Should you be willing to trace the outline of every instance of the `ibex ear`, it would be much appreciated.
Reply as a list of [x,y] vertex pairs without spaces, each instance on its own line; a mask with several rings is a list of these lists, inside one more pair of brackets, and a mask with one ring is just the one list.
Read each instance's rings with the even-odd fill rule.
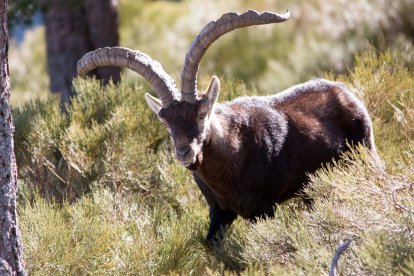
[[160,100],[154,97],[148,93],[146,93],[145,96],[146,101],[149,106],[152,109],[153,113],[154,111],[157,115],[158,113],[162,107],[162,104]]
[[211,107],[216,101],[220,92],[220,82],[217,76],[213,76],[209,85],[205,93],[205,96],[207,96],[210,102]]

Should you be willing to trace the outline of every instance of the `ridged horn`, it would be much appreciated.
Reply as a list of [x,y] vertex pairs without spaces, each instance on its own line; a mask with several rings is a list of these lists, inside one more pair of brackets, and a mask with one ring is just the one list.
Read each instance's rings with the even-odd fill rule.
[[175,100],[179,100],[180,95],[174,81],[171,76],[166,73],[160,64],[152,59],[147,55],[141,52],[132,50],[127,48],[117,47],[104,47],[87,53],[77,62],[77,71],[80,76],[84,76],[93,69],[103,66],[115,66],[126,67],[143,76],[154,88],[164,106],[168,106]]
[[181,75],[182,85],[181,94],[182,100],[189,102],[194,102],[197,95],[197,74],[200,61],[209,46],[221,36],[235,29],[249,26],[285,22],[290,16],[290,12],[288,9],[286,13],[282,14],[267,12],[260,13],[254,10],[250,10],[242,14],[234,13],[225,13],[219,20],[209,22],[194,39],[189,50],[186,55],[183,70]]

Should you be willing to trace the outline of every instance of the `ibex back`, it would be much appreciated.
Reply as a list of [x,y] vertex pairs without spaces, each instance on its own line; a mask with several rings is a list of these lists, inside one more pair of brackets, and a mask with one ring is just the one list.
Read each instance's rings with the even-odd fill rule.
[[214,76],[205,92],[199,92],[196,87],[198,67],[202,57],[209,46],[220,36],[237,28],[255,25],[282,22],[289,18],[289,12],[282,15],[267,12],[263,13],[249,11],[243,14],[229,13],[224,15],[219,19],[208,24],[195,39],[186,57],[182,74],[182,88],[179,92],[173,80],[162,68],[159,64],[143,53],[119,47],[98,49],[85,55],[78,63],[78,71],[81,76],[97,67],[106,65],[125,66],[139,73],[152,84],[160,99],[155,98],[149,94],[144,95],[148,104],[167,128],[173,140],[177,160],[192,172],[195,180],[210,206],[210,224],[207,236],[208,241],[221,237],[221,228],[230,225],[237,215],[253,220],[262,216],[272,216],[275,205],[300,194],[308,182],[308,174],[320,168],[324,164],[340,158],[343,152],[349,150],[349,145],[363,144],[375,154],[375,148],[370,118],[364,106],[342,84],[325,80],[316,80],[295,86],[276,95],[260,97],[242,97],[226,103],[217,103],[220,87],[218,78]]

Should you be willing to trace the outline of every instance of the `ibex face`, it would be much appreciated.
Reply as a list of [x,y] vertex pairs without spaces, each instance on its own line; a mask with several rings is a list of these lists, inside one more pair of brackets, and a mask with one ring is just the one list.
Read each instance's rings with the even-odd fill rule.
[[173,140],[174,144],[176,158],[183,166],[191,170],[196,170],[201,163],[203,158],[202,150],[203,146],[210,140],[210,131],[213,108],[219,93],[219,82],[218,78],[214,76],[207,90],[192,103],[184,101],[176,101],[166,107],[162,106],[161,101],[149,94],[144,95],[150,107],[157,115],[161,122],[165,125]]

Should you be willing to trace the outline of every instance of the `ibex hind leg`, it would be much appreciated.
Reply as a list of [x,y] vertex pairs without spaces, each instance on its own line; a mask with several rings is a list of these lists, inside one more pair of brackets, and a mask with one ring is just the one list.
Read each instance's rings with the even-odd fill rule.
[[372,136],[372,130],[370,122],[362,118],[353,118],[350,129],[348,133],[347,138],[348,142],[351,146],[362,145],[366,147],[371,150],[371,149],[376,147],[373,143]]
[[353,127],[351,131],[349,138],[348,136],[348,141],[352,146],[359,145],[366,147],[369,151],[374,165],[379,168],[385,169],[385,165],[383,161],[380,157],[377,151],[374,140],[374,136],[372,126],[370,120],[363,118],[365,119],[353,119]]
[[308,210],[313,210],[314,208],[314,199],[310,198],[308,195],[305,195],[301,196],[301,198],[303,202]]

